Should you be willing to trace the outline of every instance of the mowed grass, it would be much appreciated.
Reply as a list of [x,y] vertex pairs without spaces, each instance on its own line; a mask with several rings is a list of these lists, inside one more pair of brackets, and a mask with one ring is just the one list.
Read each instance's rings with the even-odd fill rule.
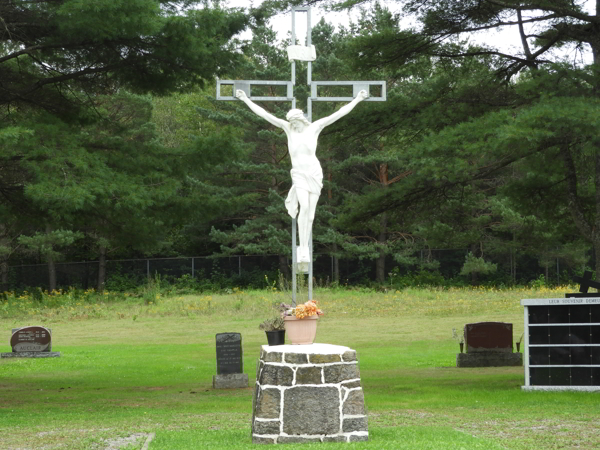
[[[253,383],[260,346],[266,343],[264,333],[258,329],[258,323],[269,316],[271,305],[289,301],[289,292],[236,290],[233,294],[160,297],[150,304],[130,296],[119,301],[90,304],[73,299],[53,308],[24,298],[19,306],[6,301],[0,308],[0,352],[9,352],[10,328],[40,323],[53,329],[53,349],[63,353],[59,359],[0,359],[0,449],[141,449],[148,433],[156,433],[149,449],[225,449],[252,448],[250,428]],[[567,287],[553,290],[415,289],[379,293],[363,290],[315,290],[315,295],[326,314],[318,324],[317,341],[348,346],[357,350],[369,421],[370,440],[362,444],[319,444],[318,448],[427,449],[592,449],[600,447],[600,394],[570,392],[552,393],[520,391],[524,381],[523,368],[456,369],[455,364],[458,343],[452,339],[452,328],[461,329],[465,323],[481,321],[513,322],[515,341],[523,332],[523,310],[520,298],[563,297]],[[215,334],[221,332],[242,332],[245,371],[250,377],[250,388],[237,390],[212,390],[212,376],[216,373]],[[317,445],[285,445],[290,448],[311,448]]]

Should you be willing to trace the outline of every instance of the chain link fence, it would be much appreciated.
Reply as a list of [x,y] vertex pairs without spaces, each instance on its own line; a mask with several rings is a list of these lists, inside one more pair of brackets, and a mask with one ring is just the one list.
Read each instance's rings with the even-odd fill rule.
[[[280,262],[278,254],[261,256],[151,258],[140,259],[106,260],[105,288],[112,289],[134,288],[144,284],[150,279],[158,277],[167,282],[172,282],[185,276],[198,280],[209,280],[215,283],[260,287],[279,279]],[[99,261],[83,261],[80,262],[56,263],[56,271],[57,287],[65,289],[71,286],[86,289],[97,288]],[[9,289],[25,289],[33,287],[48,288],[49,284],[47,263],[9,266]],[[334,279],[333,267],[333,258],[326,255],[315,255],[314,270],[315,278],[324,285]],[[340,260],[340,272],[345,274],[344,280],[355,279],[357,273],[363,274],[371,270],[363,262]],[[291,258],[286,258],[287,268],[291,263]]]
[[[282,268],[290,268],[291,258],[286,258],[283,264],[278,255],[248,256],[240,255],[224,257],[187,257],[108,260],[106,264],[105,287],[110,290],[121,290],[134,289],[157,277],[166,282],[171,283],[186,276],[200,283],[204,281],[212,286],[231,287],[236,286],[262,288],[268,283],[279,282],[280,273],[288,279],[291,271]],[[71,286],[84,289],[97,288],[99,261],[56,263],[57,287],[65,289]],[[8,290],[34,288],[47,289],[49,285],[48,268],[47,264],[30,264],[9,266]],[[446,279],[457,277],[464,262],[467,251],[463,249],[438,249],[419,252],[415,256],[417,261],[423,262],[434,260],[439,262],[439,273]],[[368,284],[376,279],[375,260],[339,259],[339,283],[343,285]],[[313,269],[316,285],[320,286],[327,285],[336,279],[334,258],[328,255],[315,254]],[[519,281],[535,279],[545,272],[534,258],[530,257],[519,260]],[[558,259],[555,266],[546,271],[549,281],[557,282],[564,281],[564,266],[559,268]],[[509,262],[500,260],[498,264],[498,272],[512,273]],[[386,260],[386,279],[391,270],[399,265],[389,256]],[[418,264],[414,267],[402,266],[397,274],[418,270]],[[513,275],[507,275],[508,280]]]

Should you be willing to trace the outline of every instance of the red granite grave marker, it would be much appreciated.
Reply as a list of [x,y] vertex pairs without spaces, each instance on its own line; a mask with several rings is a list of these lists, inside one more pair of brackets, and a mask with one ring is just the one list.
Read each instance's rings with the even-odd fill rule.
[[513,349],[513,334],[512,323],[496,322],[480,322],[465,325],[465,337],[467,348],[467,353],[490,352],[501,352],[512,353]]
[[12,335],[10,342],[13,352],[51,352],[51,334],[49,329],[39,326],[29,326],[15,330]]

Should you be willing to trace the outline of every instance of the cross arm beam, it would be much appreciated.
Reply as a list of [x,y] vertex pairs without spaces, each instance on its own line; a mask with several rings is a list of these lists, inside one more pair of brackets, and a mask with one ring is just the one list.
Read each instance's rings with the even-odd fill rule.
[[[369,96],[365,101],[387,101],[386,86],[386,81],[313,81],[311,84],[311,101],[352,101],[358,94],[362,90],[366,90]],[[353,86],[353,97],[318,97],[318,86]],[[381,86],[381,96],[371,96],[370,91],[370,86]]]
[[[248,98],[254,101],[293,101],[293,85],[291,81],[274,81],[252,80],[217,80],[217,100],[238,100],[235,96],[235,90],[241,90],[245,92]],[[251,87],[254,85],[259,86],[286,86],[286,97],[274,96],[251,96]],[[232,96],[227,96],[221,95],[221,86],[225,86],[232,86]]]

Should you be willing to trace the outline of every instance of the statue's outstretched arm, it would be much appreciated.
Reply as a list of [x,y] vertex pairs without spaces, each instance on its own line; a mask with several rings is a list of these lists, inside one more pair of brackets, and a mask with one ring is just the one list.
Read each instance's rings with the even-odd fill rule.
[[271,114],[261,107],[257,105],[248,98],[245,92],[241,90],[236,90],[236,97],[244,102],[254,113],[263,118],[272,124],[280,128],[285,129],[288,124],[285,120],[280,119]]
[[367,91],[361,90],[356,97],[349,103],[345,105],[337,111],[329,116],[318,120],[313,123],[321,128],[321,129],[333,123],[342,117],[346,115],[351,112],[358,103],[364,100],[369,97]]

